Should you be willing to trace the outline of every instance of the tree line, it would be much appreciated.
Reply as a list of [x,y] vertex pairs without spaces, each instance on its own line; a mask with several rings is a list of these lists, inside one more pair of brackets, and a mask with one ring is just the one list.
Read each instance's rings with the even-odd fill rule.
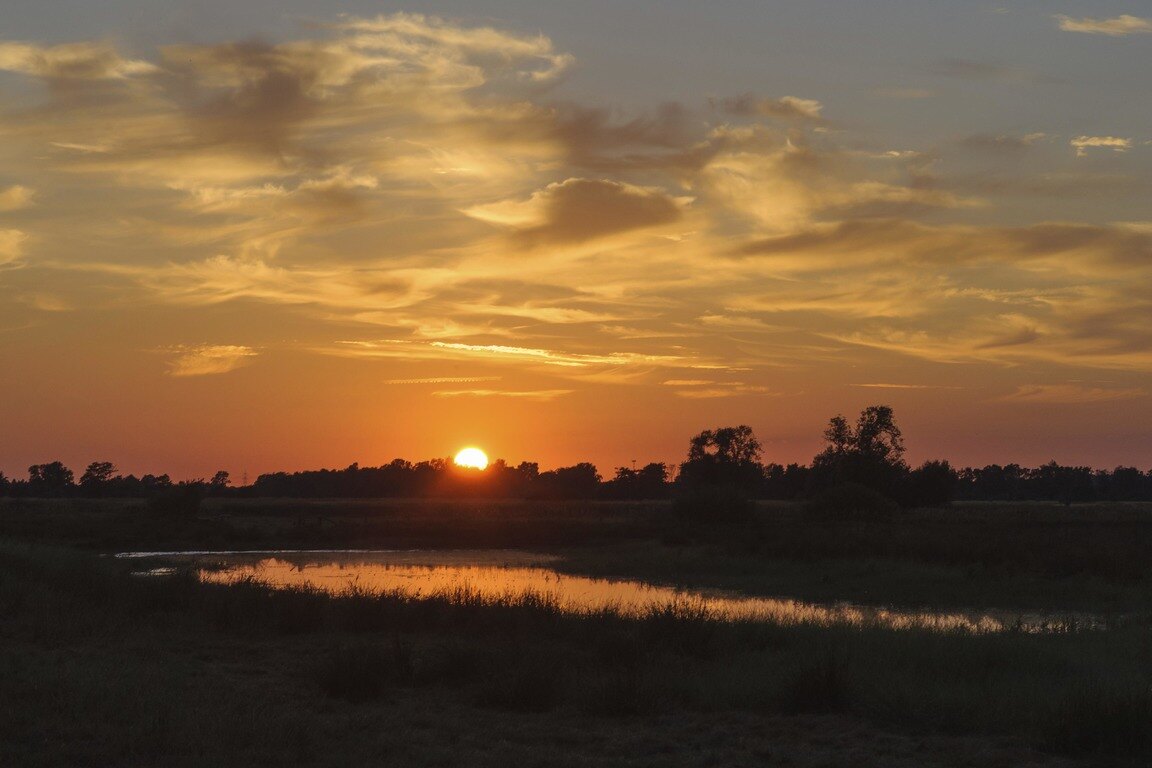
[[77,481],[72,470],[59,461],[29,466],[28,479],[8,479],[0,472],[0,496],[189,499],[206,496],[303,498],[460,497],[633,500],[666,498],[693,494],[732,495],[747,499],[812,500],[830,493],[869,495],[905,507],[947,504],[954,499],[968,500],[1085,502],[1089,501],[1152,501],[1152,472],[1121,466],[1109,471],[1050,462],[1032,469],[1013,464],[957,469],[944,460],[928,461],[914,468],[905,463],[903,438],[890,407],[881,405],[865,408],[853,423],[837,414],[824,431],[825,447],[808,465],[762,462],[763,448],[750,427],[743,425],[705,430],[690,439],[686,460],[677,466],[654,461],[641,467],[620,467],[606,480],[591,462],[541,472],[536,462],[523,462],[514,466],[497,459],[484,470],[461,468],[444,458],[413,463],[400,458],[384,465],[262,474],[249,486],[233,487],[228,471],[217,472],[212,478],[175,482],[167,475],[123,475],[108,461],[91,462]]

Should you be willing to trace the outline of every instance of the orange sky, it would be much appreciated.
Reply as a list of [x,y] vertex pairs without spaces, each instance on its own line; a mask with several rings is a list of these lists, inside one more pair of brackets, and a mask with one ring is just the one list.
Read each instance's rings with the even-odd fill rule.
[[[0,38],[0,471],[22,478],[29,463],[62,459],[79,472],[91,460],[111,460],[124,471],[190,477],[328,467],[447,456],[469,443],[510,461],[537,460],[544,468],[590,460],[606,475],[630,461],[680,461],[696,431],[740,422],[753,425],[771,462],[810,461],[829,417],[879,403],[893,405],[914,462],[941,457],[962,465],[1013,461],[1152,466],[1152,132],[1124,83],[1132,60],[1152,51],[1137,17],[1011,16],[1028,40],[1000,50],[993,63],[945,57],[880,74],[847,57],[839,64],[852,89],[732,54],[728,68],[764,66],[764,90],[723,92],[723,48],[699,64],[719,79],[695,96],[664,100],[681,89],[652,78],[648,103],[621,103],[609,79],[580,76],[620,54],[571,34],[572,50],[515,23],[401,14],[330,17],[263,41],[244,34],[207,41]],[[902,54],[878,43],[863,55],[874,64]],[[641,71],[649,51],[642,40],[633,53]]]

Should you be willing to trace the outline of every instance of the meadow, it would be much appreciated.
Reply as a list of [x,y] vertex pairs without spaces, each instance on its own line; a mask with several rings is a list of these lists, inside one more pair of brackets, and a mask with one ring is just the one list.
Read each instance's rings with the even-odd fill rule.
[[[280,764],[334,765],[373,760],[396,765],[1001,765],[1148,764],[1152,751],[1152,640],[1146,560],[1152,516],[1148,505],[971,505],[909,512],[885,521],[815,518],[796,505],[764,504],[740,522],[710,525],[678,518],[666,503],[358,502],[211,501],[196,513],[164,513],[132,501],[6,500],[0,509],[0,763],[7,765]],[[1044,634],[895,630],[859,622],[723,622],[692,602],[671,603],[634,618],[609,609],[573,614],[540,594],[485,598],[464,590],[421,597],[353,591],[335,596],[307,589],[274,591],[258,583],[204,584],[188,571],[163,578],[133,577],[130,563],[96,554],[133,549],[320,547],[463,547],[521,548],[561,553],[563,570],[763,594],[908,605],[1089,609],[1112,617],[1102,629],[1066,624]]]

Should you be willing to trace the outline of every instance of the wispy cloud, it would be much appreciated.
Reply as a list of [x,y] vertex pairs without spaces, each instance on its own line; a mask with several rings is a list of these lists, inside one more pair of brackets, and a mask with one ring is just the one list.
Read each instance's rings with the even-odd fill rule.
[[636,352],[582,353],[508,345],[486,344],[471,344],[460,342],[417,342],[406,340],[382,340],[378,341],[340,341],[336,347],[319,350],[334,354],[357,357],[424,359],[437,359],[456,356],[478,357],[494,362],[518,362],[567,369],[615,368],[632,366],[665,367],[684,365],[688,361],[682,356],[650,354]]
[[787,96],[776,99],[762,99],[749,93],[738,97],[721,99],[718,104],[726,113],[746,117],[753,116],[814,121],[820,120],[823,106],[818,100]]
[[952,386],[932,385],[897,383],[860,383],[848,385],[861,388],[892,389],[925,390],[934,389],[958,389],[959,387]]
[[691,387],[676,390],[675,394],[679,397],[689,399],[713,399],[752,395],[762,395],[774,394],[767,386],[738,383],[730,383],[717,386]]
[[1145,388],[1118,388],[1092,387],[1075,384],[1060,384],[1042,385],[1025,385],[1017,387],[1016,391],[998,399],[1005,402],[1071,404],[1115,401],[1146,397],[1149,393]]
[[481,389],[471,389],[469,390],[435,391],[433,395],[439,397],[477,397],[484,398],[491,397],[521,399],[545,402],[554,400],[570,393],[574,390],[565,389],[518,391]]
[[1085,157],[1090,149],[1110,149],[1116,152],[1125,152],[1129,150],[1132,144],[1131,139],[1108,136],[1093,136],[1081,135],[1070,140],[1070,144],[1076,151],[1077,157]]
[[15,229],[0,229],[0,267],[15,265],[20,261],[24,251],[24,245],[28,238],[25,232]]
[[528,359],[546,364],[567,367],[583,367],[591,365],[603,365],[668,364],[681,362],[681,358],[675,356],[655,355],[627,352],[614,352],[602,354],[568,353],[552,350],[503,345],[480,345],[439,341],[430,343],[432,347],[449,351],[511,359]]
[[440,377],[387,380],[383,383],[391,385],[410,385],[433,384],[462,383],[478,383],[502,380],[500,376],[478,376],[476,377]]
[[18,42],[0,43],[0,70],[15,72],[46,78],[68,80],[85,80],[118,79],[155,73],[159,69],[149,62],[123,59],[114,48],[107,44],[86,42],[47,46]]
[[1075,18],[1064,15],[1058,15],[1054,16],[1058,23],[1060,29],[1065,31],[1113,36],[1122,36],[1152,33],[1152,19],[1144,18],[1125,14],[1111,18]]
[[231,345],[197,345],[195,346],[177,346],[165,351],[173,352],[178,355],[169,365],[169,375],[176,377],[187,377],[220,374],[232,371],[248,363],[250,359],[258,354],[253,348],[247,346]]
[[0,189],[0,212],[17,211],[31,206],[34,194],[33,190],[27,187],[20,185],[14,185],[4,189]]
[[1021,135],[1005,134],[977,134],[964,138],[961,143],[965,148],[1000,153],[1014,153],[1023,151],[1049,138],[1048,134],[1041,132],[1035,132]]

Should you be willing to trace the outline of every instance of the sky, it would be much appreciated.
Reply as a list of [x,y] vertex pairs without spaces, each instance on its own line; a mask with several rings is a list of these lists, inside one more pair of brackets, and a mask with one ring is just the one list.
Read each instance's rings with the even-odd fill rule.
[[683,461],[690,437],[705,429],[748,423],[763,443],[765,461],[808,463],[831,416],[892,405],[913,464],[940,457],[960,466],[1010,462],[1152,467],[1152,99],[1152,4],[1099,2],[685,2],[313,2],[6,0],[0,57],[0,472],[22,478],[31,463],[113,461],[121,471],[189,478],[390,462],[450,456],[465,445],[547,468],[591,460],[605,476],[633,461]]

